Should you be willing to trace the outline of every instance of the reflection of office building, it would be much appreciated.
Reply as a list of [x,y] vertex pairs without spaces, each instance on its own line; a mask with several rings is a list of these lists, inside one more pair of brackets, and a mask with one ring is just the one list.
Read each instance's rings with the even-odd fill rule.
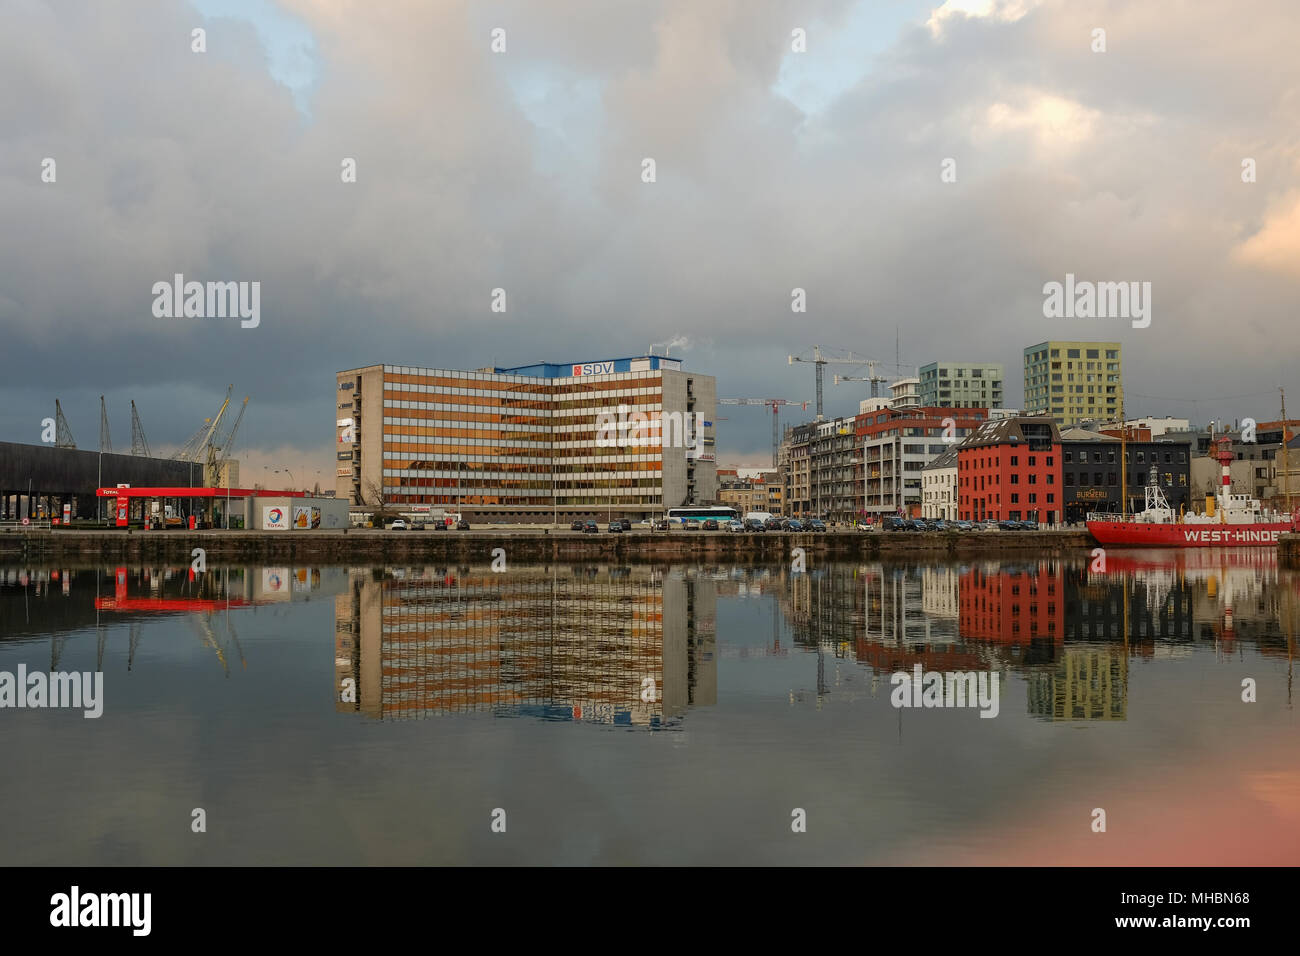
[[1085,569],[1068,574],[1065,585],[1065,641],[1110,642],[1129,642],[1138,646],[1134,653],[1150,657],[1152,641],[1190,642],[1193,634],[1192,600],[1188,584],[1179,572],[1173,554],[1150,568],[1126,571],[1126,558],[1121,554],[1107,554],[1108,575],[1094,574]]
[[515,567],[507,575],[468,569],[398,569],[381,579],[358,576],[348,601],[338,603],[336,614],[336,691],[348,676],[356,681],[356,701],[350,708],[380,719],[407,719],[446,713],[486,712],[652,726],[683,713],[689,705],[716,703],[716,664],[712,583],[642,568],[571,569]]
[[1127,712],[1127,658],[1123,649],[1109,646],[1076,646],[1066,647],[1055,665],[1029,671],[1026,676],[1027,684],[1028,711],[1031,715],[1054,720],[1125,720]]

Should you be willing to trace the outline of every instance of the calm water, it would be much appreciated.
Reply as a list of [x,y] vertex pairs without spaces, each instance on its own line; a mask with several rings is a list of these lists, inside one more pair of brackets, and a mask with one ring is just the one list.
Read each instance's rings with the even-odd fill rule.
[[[1300,622],[1300,575],[1279,570],[1268,551],[1112,552],[1105,572],[1058,560],[941,564],[835,564],[792,575],[786,568],[553,566],[469,567],[213,567],[193,580],[183,567],[72,568],[0,566],[0,670],[103,671],[103,717],[85,720],[79,710],[0,709],[0,841],[7,864],[841,863],[1300,863],[1300,776],[1293,661]],[[998,676],[998,715],[983,719],[977,707],[894,707],[890,676],[916,668]],[[206,833],[191,832],[195,807],[206,811]],[[1244,678],[1255,681],[1255,703],[1242,702]],[[1094,809],[1106,811],[1106,832],[1093,832]],[[495,810],[504,811],[505,833],[492,831]],[[807,832],[791,831],[797,808]]]

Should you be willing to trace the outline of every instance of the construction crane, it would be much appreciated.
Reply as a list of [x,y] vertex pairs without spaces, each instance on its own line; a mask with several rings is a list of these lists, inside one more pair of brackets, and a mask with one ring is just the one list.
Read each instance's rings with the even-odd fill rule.
[[62,411],[60,402],[56,397],[55,440],[55,447],[76,448],[75,440],[71,432],[67,421]]
[[151,457],[147,441],[141,424],[136,406],[132,399],[131,403],[132,429],[132,449],[131,454],[134,456]]
[[752,405],[771,406],[773,415],[772,424],[773,431],[772,436],[773,441],[772,450],[772,467],[776,469],[778,462],[779,436],[778,416],[780,407],[798,405],[805,411],[809,402],[778,399],[735,398],[737,399],[717,399],[717,405]]
[[824,354],[819,346],[814,345],[812,349],[812,357],[789,355],[789,365],[799,362],[815,364],[816,396],[816,416],[819,421],[824,417],[823,410],[823,394],[824,366],[828,364],[863,366],[868,364],[870,360],[863,358],[855,357],[851,351],[844,357],[832,357]]
[[888,382],[887,377],[876,375],[876,368],[877,362],[871,361],[866,363],[868,367],[868,375],[864,377],[858,376],[845,376],[835,375],[833,379],[835,385],[845,382],[870,382],[870,397],[875,398],[880,397],[879,388],[880,384]]
[[112,454],[112,449],[111,436],[106,408],[105,397],[101,394],[101,413],[99,447],[100,454],[108,453]]

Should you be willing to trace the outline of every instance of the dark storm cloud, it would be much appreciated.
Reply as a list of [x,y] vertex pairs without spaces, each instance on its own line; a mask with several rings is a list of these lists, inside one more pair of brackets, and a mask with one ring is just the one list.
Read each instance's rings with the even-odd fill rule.
[[[127,399],[135,397],[155,445],[182,441],[218,404],[228,382],[252,398],[241,435],[248,459],[330,468],[332,372],[379,361],[462,367],[627,355],[684,334],[688,366],[718,375],[719,394],[812,399],[812,370],[784,358],[819,343],[892,361],[896,326],[905,365],[964,354],[1007,365],[1007,402],[1019,403],[1021,348],[1046,338],[1116,338],[1124,343],[1129,394],[1201,398],[1264,393],[1295,373],[1300,194],[1294,4],[965,3],[907,29],[827,108],[809,115],[776,91],[793,26],[808,27],[812,74],[827,31],[849,28],[849,2],[779,2],[285,3],[315,37],[318,75],[305,116],[273,75],[254,28],[239,19],[204,19],[185,4],[141,0],[128,12],[93,3],[10,3],[0,41],[0,313],[5,361],[0,434],[32,442],[59,395],[83,448],[95,444],[98,394],[108,394],[119,447],[128,441]],[[1143,331],[1120,320],[1044,320],[1041,286],[1069,272],[1092,279],[1152,281],[1155,320]],[[261,281],[261,325],[246,330],[230,319],[155,319],[150,288],[178,272],[188,279]],[[734,409],[720,430],[722,460],[765,461],[771,422],[758,410]],[[1192,405],[1131,398],[1135,413],[1275,417],[1269,397]],[[827,376],[828,411],[850,413],[866,387],[831,387]],[[790,289],[807,289],[809,315],[790,314]],[[508,53],[489,52],[491,27],[507,29]],[[207,54],[190,52],[192,27],[207,28]],[[1241,183],[1241,158],[1257,159],[1259,182]],[[342,158],[357,159],[358,183],[340,183]],[[57,159],[58,183],[40,182],[40,160]],[[641,158],[657,160],[658,182],[640,183]],[[505,316],[488,311],[494,287],[510,297]],[[1089,51],[1091,29],[1107,29],[1107,53]],[[939,181],[944,157],[957,160],[957,183]]]

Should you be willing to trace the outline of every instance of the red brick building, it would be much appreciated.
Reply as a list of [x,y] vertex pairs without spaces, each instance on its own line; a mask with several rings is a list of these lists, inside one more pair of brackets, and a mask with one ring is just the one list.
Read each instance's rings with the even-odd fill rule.
[[1062,520],[1061,467],[1060,435],[1054,420],[1048,417],[1018,417],[985,422],[958,449],[958,515],[960,520],[1036,520],[1041,524],[1060,524]]

